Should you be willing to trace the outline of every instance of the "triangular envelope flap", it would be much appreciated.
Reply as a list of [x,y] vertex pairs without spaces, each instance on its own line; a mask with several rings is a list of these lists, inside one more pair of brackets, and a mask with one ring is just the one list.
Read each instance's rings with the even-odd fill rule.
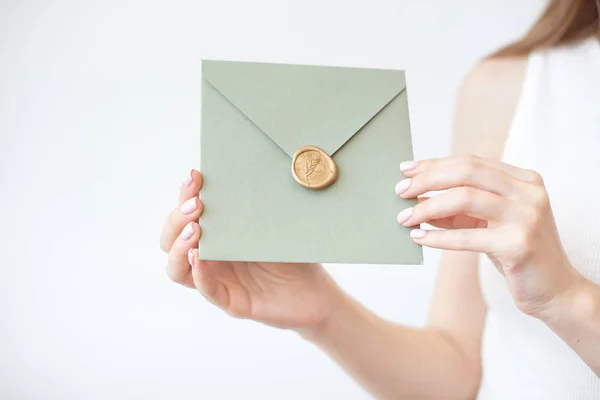
[[218,61],[203,61],[203,77],[207,81],[291,157],[298,148],[308,145],[319,146],[331,156],[384,107],[405,88],[405,76],[403,71],[374,69],[238,62]]

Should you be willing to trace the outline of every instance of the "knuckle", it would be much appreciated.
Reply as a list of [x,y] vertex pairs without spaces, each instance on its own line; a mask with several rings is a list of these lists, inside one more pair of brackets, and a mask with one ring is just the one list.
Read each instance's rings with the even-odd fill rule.
[[172,233],[176,228],[178,224],[177,222],[176,215],[177,209],[175,209],[170,212],[165,221],[163,225],[162,231],[160,236],[159,243],[160,248],[166,253],[169,253],[173,244]]
[[165,224],[164,231],[170,235],[176,237],[175,235],[178,235],[186,224],[186,221],[179,215],[174,210],[169,216]]
[[460,190],[459,195],[460,193],[461,202],[463,210],[469,209],[470,208],[475,204],[478,198],[478,195],[477,190],[471,187],[461,187]]
[[518,247],[520,249],[525,252],[531,249],[531,235],[528,229],[518,228],[513,232],[515,243]]
[[460,181],[464,183],[471,183],[476,173],[480,170],[482,166],[481,159],[477,156],[473,155],[469,155],[464,158],[459,169]]
[[430,168],[429,168],[420,173],[412,178],[410,183],[409,190],[419,190],[420,188],[427,187],[429,183],[432,179],[432,173]]
[[177,224],[177,223],[181,218],[180,219],[181,212],[180,214],[179,208],[174,208],[170,213],[167,218],[166,224],[172,227],[173,226]]
[[481,161],[481,157],[475,154],[468,154],[465,158],[471,162],[479,162]]
[[509,236],[511,239],[511,249],[510,254],[513,254],[510,258],[511,265],[508,267],[515,267],[527,261],[530,257],[533,251],[534,247],[533,235],[532,235],[530,230],[525,229],[521,227],[517,227],[509,232]]
[[527,178],[529,180],[533,183],[537,185],[543,186],[544,185],[544,181],[542,176],[537,172],[532,170],[526,170]]
[[247,312],[245,308],[239,305],[230,305],[226,312],[229,316],[233,318],[240,319],[247,317]]
[[524,225],[527,230],[532,230],[539,225],[542,219],[542,214],[539,210],[534,207],[527,207],[524,212]]
[[185,275],[174,269],[167,266],[166,271],[168,278],[172,281],[176,283],[181,284],[184,282]]
[[168,246],[168,245],[163,237],[161,237],[159,243],[160,248],[163,252],[168,253],[170,250],[170,246]]
[[539,189],[534,190],[532,194],[533,205],[539,210],[543,210],[544,211],[548,209],[550,204],[550,202],[548,194],[546,190],[542,188],[537,188]]
[[430,199],[426,201],[415,206],[414,207],[412,212],[411,219],[415,221],[422,221],[427,219],[434,212]]

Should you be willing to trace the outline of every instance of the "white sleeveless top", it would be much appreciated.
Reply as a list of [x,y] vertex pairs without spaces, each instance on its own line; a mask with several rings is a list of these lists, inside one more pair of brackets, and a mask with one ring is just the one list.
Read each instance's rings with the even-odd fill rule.
[[[600,43],[595,37],[575,45],[531,54],[528,61],[522,90],[504,151],[503,161],[516,166],[537,171],[544,178],[555,216],[560,237],[572,264],[586,277],[600,285],[600,170]],[[478,400],[521,400],[596,400],[600,399],[600,380],[570,347],[540,321],[522,314],[515,306],[503,277],[483,255],[480,260],[480,285],[488,309],[482,346],[483,375]]]

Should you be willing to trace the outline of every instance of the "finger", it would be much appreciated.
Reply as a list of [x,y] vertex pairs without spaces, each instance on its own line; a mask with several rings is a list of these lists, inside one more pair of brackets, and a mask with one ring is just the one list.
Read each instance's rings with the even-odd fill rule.
[[198,194],[203,182],[202,176],[197,170],[192,170],[186,176],[181,184],[179,198],[179,208],[172,211],[165,222],[161,231],[160,246],[163,251],[168,252],[177,236],[178,236],[185,225],[191,221],[197,220],[202,212],[203,205],[198,199]]
[[184,179],[180,188],[179,203],[180,207],[185,201],[198,195],[203,183],[203,178],[202,174],[198,171],[192,169],[188,175]]
[[191,273],[191,268],[190,261],[188,257],[188,253],[190,249],[198,247],[198,242],[201,234],[201,230],[199,226],[196,222],[189,222],[183,229],[179,237],[174,242],[169,253],[167,269],[167,274],[172,281],[194,289],[193,279]]
[[523,204],[527,204],[531,206],[535,209],[542,210],[547,210],[550,205],[550,198],[545,186],[541,185],[532,184],[528,184],[528,186],[523,192],[520,197]]
[[160,240],[160,246],[163,251],[168,252],[171,250],[173,243],[181,233],[183,228],[189,223],[193,221],[197,221],[202,213],[203,209],[203,204],[197,196],[189,199],[180,205],[180,207],[173,210],[168,217],[163,227]]
[[451,161],[443,159],[439,160],[427,160],[418,164],[418,172],[413,173],[411,177],[399,182],[396,187],[396,193],[405,198],[415,197],[430,191],[440,191],[462,186],[468,186],[494,193],[507,198],[516,198],[524,189],[526,183],[503,171],[482,161],[478,158],[470,157],[465,157]]
[[484,253],[488,254],[494,252],[494,246],[501,241],[498,233],[492,229],[485,229],[478,228],[474,229],[438,230],[431,230],[427,231],[419,229],[412,230],[410,234],[414,241],[421,245],[433,248],[457,251],[467,251]]
[[[426,223],[438,228],[447,229],[453,229],[459,228],[466,229],[479,228],[483,228],[487,227],[487,221],[471,217],[465,214],[461,214],[453,216],[436,219],[431,219]],[[423,196],[417,199],[419,204],[425,202],[431,198]]]
[[400,163],[400,169],[406,177],[411,177],[421,172],[430,168],[432,164],[438,165],[444,168],[451,168],[457,164],[465,161],[478,162],[487,166],[495,168],[517,179],[530,183],[542,183],[541,176],[533,171],[520,168],[494,159],[481,157],[474,155],[468,155],[464,156],[459,156],[431,159],[419,161],[411,161]]
[[468,187],[460,187],[438,195],[433,197],[426,201],[420,203],[416,206],[402,211],[398,216],[398,222],[406,226],[412,226],[432,220],[441,219],[464,214],[480,220],[492,221],[500,221],[504,220],[511,210],[511,202],[505,198],[489,192]]
[[215,262],[207,261],[199,261],[198,249],[191,249],[190,252],[189,259],[191,266],[192,284],[204,297],[212,303],[224,309],[226,309],[229,302],[228,293],[223,284],[217,281],[211,271],[213,268],[218,267]]

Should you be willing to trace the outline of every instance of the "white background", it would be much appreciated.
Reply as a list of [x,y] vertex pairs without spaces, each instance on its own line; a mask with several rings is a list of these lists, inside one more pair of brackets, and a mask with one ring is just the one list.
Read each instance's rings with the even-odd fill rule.
[[[176,203],[179,184],[189,169],[199,164],[200,60],[204,58],[407,69],[415,155],[422,158],[447,155],[454,98],[460,79],[479,58],[520,35],[538,13],[544,0],[410,0],[328,1],[321,0],[101,1],[48,1],[0,0],[0,399],[362,399],[370,398],[322,353],[293,334],[234,319],[208,305],[199,294],[170,283],[164,272],[166,257],[158,248],[158,235],[165,216]],[[421,325],[425,320],[438,254],[427,250],[425,267],[378,266],[328,266],[343,287],[380,315],[409,325]]]

